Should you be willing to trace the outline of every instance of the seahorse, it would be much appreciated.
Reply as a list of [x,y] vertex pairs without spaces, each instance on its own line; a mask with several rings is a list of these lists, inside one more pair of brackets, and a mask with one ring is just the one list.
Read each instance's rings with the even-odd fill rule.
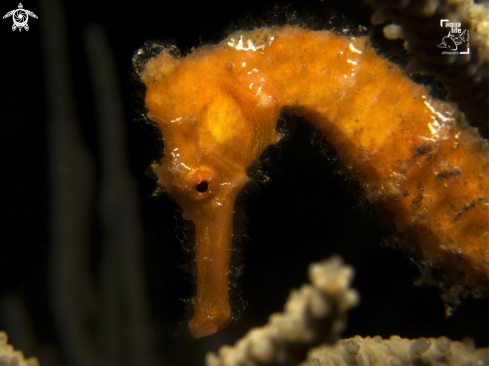
[[249,180],[247,171],[258,159],[267,146],[275,144],[282,138],[275,128],[280,111],[285,110],[302,115],[326,137],[336,150],[349,173],[359,182],[367,199],[384,209],[391,218],[400,237],[414,243],[423,261],[443,270],[448,277],[475,291],[486,288],[489,281],[488,219],[489,199],[489,156],[487,142],[465,124],[463,116],[449,104],[433,99],[426,88],[413,82],[396,66],[376,54],[367,37],[347,37],[328,31],[311,31],[293,25],[233,33],[217,45],[198,48],[184,58],[174,56],[173,48],[165,48],[157,55],[143,61],[146,49],[139,50],[134,60],[139,75],[146,88],[147,117],[160,127],[164,143],[164,158],[154,169],[160,183],[182,209],[184,218],[194,222],[196,235],[195,249],[197,273],[197,290],[194,302],[194,314],[189,323],[190,334],[196,338],[211,335],[225,328],[232,318],[228,292],[234,206],[237,194]]

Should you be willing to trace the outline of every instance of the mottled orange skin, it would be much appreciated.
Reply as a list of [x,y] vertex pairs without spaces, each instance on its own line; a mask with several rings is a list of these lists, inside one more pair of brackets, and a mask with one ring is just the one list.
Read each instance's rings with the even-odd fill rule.
[[[182,208],[186,219],[194,220],[196,232],[197,291],[194,316],[188,327],[195,338],[210,335],[227,326],[231,317],[228,296],[228,278],[231,246],[233,209],[236,195],[248,180],[246,169],[257,160],[266,147],[281,139],[274,129],[280,110],[286,108],[304,116],[324,134],[335,148],[350,172],[360,183],[368,200],[383,207],[392,218],[398,232],[416,240],[423,260],[441,267],[453,278],[470,287],[487,286],[489,269],[488,231],[489,159],[486,143],[466,128],[461,128],[456,122],[457,113],[447,104],[431,100],[426,90],[409,79],[394,65],[376,55],[366,37],[352,38],[336,35],[327,31],[310,31],[295,27],[283,27],[232,35],[219,45],[200,48],[185,58],[173,59],[166,50],[147,63],[141,77],[147,88],[146,103],[149,118],[159,124],[164,140],[164,159],[155,170],[161,183]],[[205,193],[196,192],[196,185],[210,175],[216,176]]]

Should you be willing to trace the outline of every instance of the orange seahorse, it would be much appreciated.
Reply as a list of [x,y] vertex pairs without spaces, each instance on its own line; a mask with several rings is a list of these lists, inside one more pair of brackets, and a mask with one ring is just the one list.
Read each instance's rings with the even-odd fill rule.
[[[489,178],[489,157],[487,143],[463,123],[463,117],[448,104],[432,99],[424,87],[414,83],[396,66],[376,55],[367,37],[345,37],[326,31],[311,31],[296,27],[288,26],[234,33],[216,46],[201,47],[184,58],[173,57],[170,49],[165,49],[141,68],[139,74],[146,87],[146,105],[149,119],[159,124],[164,141],[164,158],[155,171],[161,184],[181,207],[185,218],[194,222],[196,233],[197,290],[194,313],[188,329],[195,338],[211,335],[227,326],[231,318],[228,289],[234,203],[238,193],[248,181],[247,170],[260,156],[267,146],[279,142],[281,135],[274,130],[280,111],[284,108],[302,115],[324,134],[337,151],[347,169],[360,183],[368,200],[384,208],[392,219],[398,232],[415,242],[423,260],[443,269],[447,275],[474,290],[487,287],[489,268],[488,232]],[[135,57],[135,66],[144,52],[142,48]]]

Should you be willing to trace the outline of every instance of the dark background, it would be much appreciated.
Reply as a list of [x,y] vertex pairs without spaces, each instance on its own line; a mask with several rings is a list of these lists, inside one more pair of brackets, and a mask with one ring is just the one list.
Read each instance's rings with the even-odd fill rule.
[[[258,189],[241,197],[240,209],[246,216],[247,235],[241,242],[245,273],[239,279],[243,302],[248,304],[239,319],[222,332],[212,337],[194,341],[187,333],[184,299],[193,296],[189,276],[182,268],[189,259],[174,232],[181,224],[176,205],[164,196],[152,197],[156,185],[154,179],[146,173],[151,162],[160,158],[162,145],[158,131],[140,121],[139,114],[143,109],[132,72],[131,57],[146,40],[172,40],[181,50],[222,40],[228,27],[265,19],[264,13],[273,11],[275,5],[290,5],[289,11],[308,12],[317,18],[316,26],[342,23],[343,15],[352,26],[369,24],[370,9],[360,1],[322,2],[317,1],[171,2],[142,0],[126,5],[90,1],[62,3],[61,12],[65,18],[71,81],[77,117],[84,140],[94,160],[97,177],[100,173],[100,143],[92,88],[83,39],[87,25],[98,24],[104,29],[116,61],[120,90],[124,103],[127,133],[127,154],[129,166],[137,185],[144,239],[145,272],[151,308],[155,352],[166,365],[202,364],[205,352],[226,343],[232,344],[252,327],[264,324],[271,313],[281,310],[289,291],[307,281],[307,264],[338,253],[357,270],[353,286],[360,291],[361,305],[350,312],[348,326],[343,336],[370,335],[413,337],[445,335],[453,339],[472,337],[478,346],[488,346],[488,300],[468,300],[448,319],[436,288],[411,284],[418,274],[417,267],[399,251],[378,246],[385,232],[379,227],[374,210],[359,198],[355,185],[341,174],[341,165],[334,161],[335,154],[315,137],[313,129],[299,119],[289,118],[286,124],[287,138],[269,151],[262,167],[271,180]],[[29,32],[12,31],[11,18],[0,20],[1,62],[0,104],[1,214],[0,296],[15,296],[24,302],[35,334],[41,346],[53,346],[64,364],[70,365],[69,354],[60,347],[60,336],[52,319],[47,273],[50,248],[50,200],[47,120],[50,114],[46,99],[45,49],[41,39],[43,16],[38,1],[24,1],[23,6],[37,14],[39,19],[29,19]],[[95,272],[98,264],[99,223],[95,214],[90,230],[93,265]],[[397,60],[408,59],[398,42],[379,44],[382,52]],[[4,14],[18,6],[15,1],[3,1],[0,13]],[[11,338],[12,342],[31,356],[28,345]],[[8,319],[0,319],[0,329],[15,333],[6,326]],[[98,199],[96,186],[93,201]]]

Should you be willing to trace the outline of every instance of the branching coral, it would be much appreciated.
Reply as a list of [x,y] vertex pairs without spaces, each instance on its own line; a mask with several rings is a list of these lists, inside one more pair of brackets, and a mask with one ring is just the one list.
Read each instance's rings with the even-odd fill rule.
[[[420,365],[431,366],[454,366],[487,365],[489,361],[489,348],[475,350],[473,343],[469,340],[453,342],[444,337],[436,338],[421,338],[413,340],[403,339],[395,335],[383,341],[381,337],[365,338],[358,336],[348,339],[337,341],[339,332],[345,327],[345,312],[356,305],[358,294],[349,288],[354,270],[350,267],[342,264],[341,259],[337,257],[309,266],[309,275],[312,285],[304,285],[298,290],[292,291],[282,313],[271,315],[268,325],[253,329],[233,346],[223,346],[216,355],[212,353],[207,354],[207,366],[256,366],[260,365],[279,366],[295,365],[310,366],[367,366],[371,365],[408,366]],[[325,345],[310,349],[319,342],[325,342]],[[307,350],[307,359],[301,363]]]
[[458,366],[487,365],[489,361],[489,348],[475,349],[473,343],[469,338],[461,341],[452,341],[446,337],[409,339],[393,336],[384,340],[380,337],[356,337],[341,340],[332,346],[324,345],[311,350],[302,366],[335,366],[339,365],[352,366],[360,365],[365,366],[371,365],[406,366],[426,365],[437,366]]
[[25,359],[23,354],[20,350],[15,350],[13,346],[7,343],[8,339],[6,332],[0,331],[0,364],[7,366],[13,365],[20,366],[37,366],[40,364],[36,358],[32,357],[28,359]]
[[313,346],[323,343],[334,344],[340,334],[346,326],[346,312],[358,304],[358,293],[350,288],[353,272],[351,267],[343,265],[340,257],[335,257],[327,261],[311,265],[309,269],[309,275],[312,285],[304,285],[298,290],[292,291],[284,309],[284,313],[271,315],[269,323],[263,327],[253,329],[233,347],[223,346],[219,351],[219,357],[211,353],[207,357],[207,366],[276,365],[295,365],[303,360],[308,350]]

